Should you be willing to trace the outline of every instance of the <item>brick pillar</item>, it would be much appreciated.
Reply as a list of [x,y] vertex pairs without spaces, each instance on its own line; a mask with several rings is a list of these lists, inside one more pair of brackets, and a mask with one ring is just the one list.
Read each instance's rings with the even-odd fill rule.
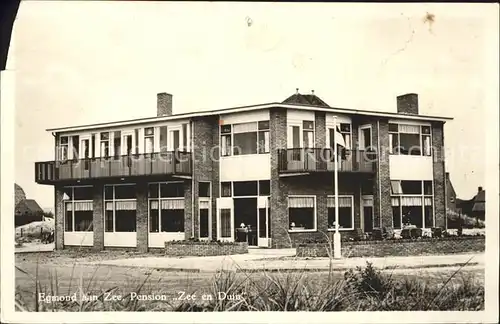
[[443,123],[433,123],[432,128],[433,167],[434,187],[434,226],[445,228],[446,224],[446,206],[445,202],[446,198],[445,192],[446,182],[445,164],[444,140]]
[[[316,195],[317,228],[318,232],[328,236],[328,222],[327,199],[328,194],[326,191],[322,191],[322,192]],[[326,112],[315,112],[315,148],[323,150],[322,149],[326,148]],[[317,155],[318,161],[318,168],[322,169],[326,169],[326,153],[320,150]]]
[[192,196],[192,181],[187,179],[184,183],[184,192],[185,204],[184,219],[185,219],[184,223],[185,239],[187,240],[194,236],[193,230],[192,228],[194,220],[194,217],[192,209],[193,205]]
[[354,229],[362,228],[361,223],[361,193],[361,180],[357,180],[359,181],[356,181],[356,185],[353,186],[353,198],[354,218]]
[[93,187],[93,249],[96,251],[100,251],[104,249],[104,211],[103,194],[104,188],[102,184],[95,184]]
[[287,210],[287,196],[288,194],[286,185],[284,185],[279,177],[278,166],[279,161],[278,150],[286,148],[287,142],[287,131],[286,110],[277,108],[271,109],[270,116],[270,141],[271,179],[270,183],[271,187],[270,206],[270,229],[271,245],[275,248],[291,246],[288,233],[289,220]]
[[64,224],[65,212],[63,200],[64,191],[63,191],[62,187],[58,186],[54,186],[55,195],[55,210],[54,214],[55,222],[55,231],[54,235],[55,243],[55,250],[62,250],[64,247]]
[[217,118],[211,121],[212,145],[207,151],[207,156],[212,162],[212,206],[212,239],[217,241],[217,200],[220,196],[220,155],[220,148],[219,125],[219,119]]
[[388,149],[389,145],[388,120],[381,120],[376,122],[372,123],[372,142],[377,152],[377,166],[374,184],[374,219],[375,227],[382,227],[392,228],[393,226],[392,216],[391,195],[390,170],[389,167],[389,153]]
[[149,234],[148,223],[148,182],[138,182],[136,185],[136,195],[137,199],[136,206],[136,226],[137,250],[140,252],[148,252],[148,238]]

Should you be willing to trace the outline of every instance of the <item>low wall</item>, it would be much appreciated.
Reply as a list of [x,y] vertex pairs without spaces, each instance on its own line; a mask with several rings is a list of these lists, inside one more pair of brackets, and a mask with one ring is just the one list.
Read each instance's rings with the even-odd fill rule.
[[[342,257],[371,257],[404,256],[431,255],[476,252],[482,252],[485,248],[485,236],[471,236],[469,237],[450,237],[430,239],[410,240],[400,239],[396,240],[342,242]],[[296,255],[299,257],[329,257],[328,252],[331,247],[323,242],[318,244],[301,244],[296,247]]]
[[169,242],[165,242],[165,255],[176,256],[209,256],[228,255],[243,254],[248,253],[248,243],[237,243],[225,244],[223,243],[219,244],[215,242],[207,243],[199,242],[201,243],[185,242],[187,243]]

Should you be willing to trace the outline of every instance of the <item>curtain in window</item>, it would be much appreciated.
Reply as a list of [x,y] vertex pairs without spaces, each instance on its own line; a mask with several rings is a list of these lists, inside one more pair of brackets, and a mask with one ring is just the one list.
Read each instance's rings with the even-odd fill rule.
[[425,197],[424,200],[424,205],[427,206],[432,206],[432,198],[430,197]]
[[91,202],[74,202],[74,205],[75,211],[92,211],[93,209],[93,203]]
[[399,124],[399,131],[400,133],[415,134],[420,134],[420,126],[416,125],[409,125]]
[[393,197],[392,196],[391,201],[392,206],[399,206],[399,197]]
[[392,193],[395,194],[402,194],[403,192],[401,184],[402,183],[398,180],[391,180],[391,185]]
[[371,198],[362,198],[362,205],[368,207],[373,206],[373,198],[369,197]]
[[210,209],[210,203],[209,201],[205,201],[201,200],[200,202],[199,200],[199,209]]
[[256,122],[249,122],[251,123],[247,123],[235,124],[233,126],[233,133],[255,132],[256,132],[258,127]]
[[161,209],[184,209],[184,199],[169,199],[167,200],[161,200]]
[[231,210],[229,209],[221,209],[220,212],[220,222],[221,220],[220,229],[221,237],[231,237]]
[[108,210],[113,210],[113,203],[111,202],[106,202],[105,205],[105,209]]
[[157,209],[159,208],[159,204],[157,200],[153,201],[152,200],[150,204],[151,208],[152,209]]
[[136,210],[136,201],[117,201],[115,202],[116,210]]
[[66,203],[66,210],[68,211],[72,211],[73,209],[73,204],[71,203]]
[[314,198],[312,197],[289,197],[288,200],[288,207],[291,208],[313,208],[314,206]]
[[401,205],[404,206],[422,206],[422,198],[420,197],[401,197]]
[[[352,205],[352,201],[351,197],[338,197],[339,204],[339,208],[346,207],[351,207]],[[335,207],[335,198],[333,197],[327,197],[327,206],[328,208],[332,208]]]

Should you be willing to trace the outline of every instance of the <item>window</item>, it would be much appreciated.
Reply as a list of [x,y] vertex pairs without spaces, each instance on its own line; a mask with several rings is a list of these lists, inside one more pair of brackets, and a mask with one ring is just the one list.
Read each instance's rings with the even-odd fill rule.
[[211,202],[209,198],[201,198],[199,201],[199,234],[200,238],[206,238],[210,237],[211,229],[210,211],[211,207]]
[[232,144],[231,137],[231,125],[221,125],[221,156],[227,156],[231,155],[231,146],[232,148],[231,142]]
[[111,233],[116,232],[136,232],[136,211],[137,207],[136,200],[136,189],[135,185],[130,185],[106,185],[104,188],[105,222],[105,232]]
[[96,157],[95,151],[96,147],[95,134],[92,134],[91,137],[91,156],[92,158]]
[[168,150],[168,127],[166,126],[160,126],[159,129],[160,139],[159,137],[160,152],[167,152]]
[[221,125],[221,156],[254,154],[260,154],[269,153],[270,146],[269,121],[261,121],[257,122],[240,123],[231,125]]
[[221,182],[221,197],[232,197],[231,182]]
[[154,151],[154,127],[149,127],[144,129],[144,151],[146,154],[153,153]]
[[63,197],[65,214],[64,219],[64,228],[66,232],[93,232],[93,206],[92,193],[93,187],[65,187]]
[[198,193],[199,197],[211,197],[211,183],[209,182],[199,182],[198,185],[199,186],[198,191],[199,191]]
[[234,196],[257,196],[258,194],[258,182],[256,181],[234,181],[233,184]]
[[149,200],[149,230],[151,233],[166,232],[184,232],[184,212],[185,208],[184,199],[184,187],[182,182],[174,182],[170,183],[159,183],[150,184],[148,192]]
[[105,133],[101,133],[100,136],[100,156],[103,157],[109,157],[109,133],[107,132]]
[[[346,145],[345,149],[350,150],[352,146],[351,141],[351,124],[347,123],[341,123],[340,126],[340,134],[342,134],[344,141]],[[334,142],[329,142],[332,143]]]
[[250,123],[242,123],[233,125],[233,136],[234,142],[233,153],[234,155],[257,154],[257,123],[252,122]]
[[135,147],[134,152],[135,154],[139,154],[139,129],[135,129],[134,132],[135,143],[134,144]]
[[69,138],[66,136],[61,136],[60,139],[59,150],[60,148],[60,159],[61,161],[65,161],[68,160],[69,152]]
[[291,127],[292,139],[292,148],[299,148],[301,147],[300,142],[300,127],[298,126],[289,126]]
[[269,135],[270,137],[269,128],[269,121],[262,121],[258,122],[258,153],[269,153],[270,151],[270,140]]
[[389,124],[389,152],[392,154],[423,156],[431,156],[431,131],[430,126],[395,124]]
[[288,196],[288,205],[289,225],[291,231],[312,231],[316,230],[316,223],[315,200],[315,196]]
[[121,131],[115,131],[114,134],[113,144],[114,150],[114,157],[117,158],[121,155]]
[[73,160],[78,160],[79,158],[80,153],[79,140],[79,136],[72,136],[72,142],[73,150],[72,154],[73,156]]
[[[354,217],[353,200],[353,196],[339,196],[338,198],[339,206],[338,210],[339,214],[339,229],[347,230],[354,229]],[[328,230],[335,230],[335,197],[330,195],[327,199],[328,217]]]
[[392,180],[391,182],[393,222],[394,228],[402,228],[409,225],[420,227],[430,228],[434,226],[433,205],[433,196],[432,181],[408,181]]
[[183,145],[183,150],[186,151],[187,151],[188,143],[188,138],[187,125],[189,124],[183,124],[182,127]]
[[360,141],[359,145],[361,150],[370,150],[372,146],[371,126],[369,124],[368,126],[364,126],[360,127]]
[[173,130],[171,131],[172,141],[172,150],[175,151],[179,150],[180,148],[180,131],[178,130]]
[[306,148],[313,148],[314,146],[314,122],[312,121],[303,121],[303,147]]
[[82,142],[82,148],[83,154],[82,158],[86,159],[90,158],[90,143],[89,139],[83,139]]
[[270,194],[270,181],[268,180],[260,180],[259,183],[259,196],[269,196]]
[[220,223],[219,221],[220,227],[220,237],[223,238],[230,238],[231,236],[231,209],[220,209]]

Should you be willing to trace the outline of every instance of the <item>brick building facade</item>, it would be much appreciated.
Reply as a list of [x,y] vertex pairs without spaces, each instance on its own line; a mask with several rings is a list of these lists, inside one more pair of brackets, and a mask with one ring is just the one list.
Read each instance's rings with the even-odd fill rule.
[[418,97],[415,93],[401,96],[396,100],[397,114],[333,108],[314,94],[306,95],[297,93],[282,102],[188,114],[172,114],[172,96],[166,93],[158,94],[157,117],[103,124],[70,127],[48,130],[55,133],[55,160],[35,163],[37,183],[55,186],[56,249],[62,249],[68,246],[91,246],[96,250],[111,248],[126,248],[144,251],[163,247],[165,241],[191,239],[238,240],[238,227],[245,227],[249,244],[262,247],[285,247],[308,240],[325,240],[333,230],[335,221],[333,189],[333,144],[338,144],[339,196],[339,224],[343,235],[370,232],[375,228],[401,229],[409,224],[425,228],[446,226],[446,189],[443,124],[450,118],[419,115],[418,110]]

